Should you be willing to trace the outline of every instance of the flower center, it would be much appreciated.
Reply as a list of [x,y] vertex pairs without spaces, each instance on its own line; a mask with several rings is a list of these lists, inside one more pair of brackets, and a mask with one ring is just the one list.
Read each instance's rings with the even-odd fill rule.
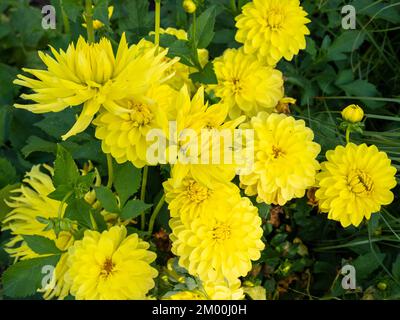
[[212,230],[212,236],[213,240],[220,241],[230,239],[231,235],[231,230],[230,226],[222,223],[218,223]]
[[102,276],[106,278],[111,274],[113,273],[113,268],[114,270],[115,265],[112,260],[113,259],[107,258],[104,263],[102,267],[101,274]]
[[235,78],[233,79],[232,80],[233,90],[235,94],[239,93],[242,89],[242,87],[239,79]]
[[148,124],[152,121],[153,117],[153,115],[151,111],[148,107],[148,106],[142,103],[130,101],[128,103],[128,107],[132,110],[130,114],[130,118],[132,122],[133,121],[135,126],[143,126]]
[[276,146],[272,146],[272,157],[275,159],[279,158],[279,157],[284,155],[285,154],[283,150],[280,148]]
[[373,181],[369,175],[364,172],[360,170],[356,170],[352,172],[351,172],[348,177],[348,185],[351,192],[358,195],[365,194],[369,194],[372,190],[374,185]]
[[211,192],[208,188],[200,184],[195,181],[190,181],[186,189],[188,198],[192,201],[196,203],[200,203],[204,201],[208,198],[209,198]]
[[277,30],[281,28],[283,24],[284,20],[284,15],[278,10],[271,10],[266,18],[266,22],[267,26],[268,27],[273,30]]

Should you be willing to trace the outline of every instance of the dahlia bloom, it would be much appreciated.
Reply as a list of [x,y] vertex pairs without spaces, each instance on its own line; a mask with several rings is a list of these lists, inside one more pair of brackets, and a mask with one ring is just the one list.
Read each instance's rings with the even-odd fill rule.
[[[228,111],[228,106],[224,104],[217,104],[210,106],[204,102],[204,87],[200,88],[191,100],[187,87],[183,87],[180,92],[174,105],[176,109],[176,118],[177,133],[170,135],[169,147],[167,151],[169,163],[173,164],[172,169],[172,175],[178,183],[183,180],[186,176],[190,175],[197,181],[212,187],[212,181],[215,180],[224,183],[228,183],[234,178],[237,169],[237,165],[232,151],[234,146],[234,129],[246,119],[243,116],[231,121],[225,122]],[[232,139],[224,139],[224,133],[231,134]],[[190,132],[185,130],[189,130],[194,136],[183,134]],[[213,136],[217,138],[214,141]]]
[[212,182],[212,186],[210,187],[194,180],[192,176],[186,176],[181,182],[177,182],[173,177],[163,183],[164,190],[171,217],[176,218],[180,218],[184,224],[189,224],[196,218],[202,216],[207,215],[210,210],[214,210],[215,204],[217,202],[221,199],[234,198],[240,198],[240,192],[234,183],[227,183],[225,184],[214,181]]
[[300,5],[300,0],[253,0],[242,7],[242,14],[236,17],[236,26],[238,29],[235,39],[239,42],[244,44],[244,50],[246,54],[257,54],[259,58],[262,62],[272,66],[276,65],[282,57],[289,61],[293,59],[293,56],[306,47],[305,35],[311,34],[305,25],[311,21],[306,18],[307,14]]
[[[2,222],[3,226],[2,231],[9,230],[11,233],[11,240],[4,245],[5,250],[10,256],[16,260],[25,260],[43,256],[36,253],[31,249],[23,238],[23,236],[30,235],[37,235],[53,240],[58,248],[63,251],[67,249],[71,246],[74,240],[71,233],[62,230],[57,237],[53,230],[44,230],[44,225],[36,219],[39,216],[46,218],[57,218],[61,202],[56,200],[51,199],[47,196],[55,190],[51,177],[53,173],[53,168],[45,165],[43,166],[49,173],[42,172],[39,165],[33,167],[27,174],[20,187],[12,191],[13,196],[11,196],[7,204],[12,209]],[[64,280],[66,254],[62,254],[55,268],[54,275],[54,287],[44,290],[44,298],[51,298],[56,296],[61,299],[67,296],[69,292],[69,286]],[[64,214],[66,205],[61,209],[61,218]]]
[[369,220],[372,213],[380,211],[382,205],[388,205],[393,201],[394,195],[390,190],[396,186],[396,180],[395,175],[397,171],[395,167],[391,166],[391,162],[386,153],[381,151],[374,145],[368,147],[366,144],[357,145],[350,143],[344,147],[338,146],[333,150],[328,151],[326,155],[327,161],[321,164],[322,170],[317,176],[318,184],[319,188],[315,195],[319,203],[319,207],[322,212],[328,213],[328,218],[334,220],[339,221],[344,228],[350,225],[358,226],[364,219]]
[[71,284],[71,293],[77,300],[115,300],[138,299],[145,299],[148,291],[154,287],[154,279],[158,274],[157,270],[149,265],[156,259],[156,254],[148,250],[149,244],[141,240],[136,233],[127,236],[127,229],[123,226],[114,226],[107,231],[101,232],[87,230],[84,235],[83,239],[75,242],[68,252],[68,270],[65,276],[65,281]]
[[246,275],[252,268],[251,262],[260,259],[260,251],[264,249],[264,245],[261,239],[263,232],[257,208],[253,206],[248,198],[230,199],[223,198],[215,202],[213,210],[209,210],[207,214],[194,219],[189,225],[185,225],[178,217],[170,220],[172,247],[172,252],[178,256],[180,265],[188,270],[190,274],[199,277],[203,282],[227,280],[229,284],[236,282],[238,277]]
[[62,137],[64,140],[85,130],[90,124],[96,113],[103,107],[110,112],[116,114],[128,113],[131,111],[117,102],[132,97],[139,99],[145,99],[144,94],[152,85],[159,84],[167,80],[165,72],[176,60],[163,61],[168,50],[156,54],[157,47],[142,53],[140,49],[140,44],[129,47],[123,34],[115,57],[110,41],[104,37],[97,43],[89,44],[81,36],[76,45],[70,44],[67,50],[58,52],[53,48],[51,48],[54,58],[47,54],[39,52],[39,56],[46,66],[48,70],[22,69],[34,76],[36,80],[20,74],[14,83],[32,89],[34,93],[21,95],[21,98],[35,102],[30,104],[16,104],[15,107],[25,109],[35,113],[58,112],[70,107],[83,105],[82,111],[73,127]]
[[117,163],[132,162],[136,167],[141,168],[146,165],[156,165],[158,161],[152,161],[147,155],[147,149],[152,143],[146,138],[149,131],[153,129],[160,130],[167,138],[168,130],[168,110],[176,97],[176,92],[167,85],[163,85],[150,88],[146,93],[146,98],[127,98],[116,102],[130,112],[119,114],[115,114],[107,110],[103,110],[93,122],[96,126],[95,137],[101,140],[103,153],[110,153]]
[[229,118],[234,119],[243,114],[249,117],[255,116],[260,111],[272,111],[276,106],[281,98],[283,98],[283,76],[280,71],[264,65],[258,61],[256,55],[250,54],[245,54],[243,48],[238,49],[227,49],[222,56],[214,59],[214,69],[218,80],[218,84],[209,86],[214,92],[216,96],[222,99],[222,102],[229,106]]
[[260,112],[257,116],[251,119],[250,126],[255,130],[255,137],[254,148],[255,156],[254,165],[248,173],[240,175],[240,186],[245,189],[246,195],[252,196],[257,195],[257,201],[269,204],[276,204],[283,205],[290,200],[294,198],[300,198],[304,196],[306,189],[315,185],[315,176],[320,167],[316,158],[320,151],[320,145],[313,141],[314,135],[311,129],[307,128],[303,120],[295,120],[293,117],[274,113],[269,115],[264,112]]

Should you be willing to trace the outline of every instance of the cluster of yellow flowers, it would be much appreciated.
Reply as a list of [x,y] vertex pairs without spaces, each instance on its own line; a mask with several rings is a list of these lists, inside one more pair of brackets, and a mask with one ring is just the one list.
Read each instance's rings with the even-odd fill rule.
[[[15,83],[32,89],[33,93],[20,96],[34,103],[15,106],[37,113],[57,112],[69,107],[84,106],[75,124],[62,138],[66,139],[83,131],[92,123],[95,127],[95,137],[101,140],[103,153],[110,154],[119,164],[130,160],[137,168],[167,162],[171,167],[171,176],[163,185],[170,216],[172,251],[179,259],[179,265],[201,281],[205,292],[183,292],[172,295],[169,299],[211,298],[216,299],[243,299],[240,278],[247,275],[264,248],[262,222],[257,209],[248,197],[241,196],[240,189],[232,182],[240,167],[239,163],[204,163],[199,160],[210,159],[209,146],[203,147],[203,134],[238,129],[251,129],[254,133],[254,142],[246,144],[243,152],[254,152],[254,162],[247,171],[239,172],[240,186],[247,196],[256,196],[256,201],[282,206],[292,199],[303,197],[309,188],[316,187],[320,210],[328,213],[328,218],[340,221],[343,226],[357,225],[394,199],[391,190],[395,185],[395,169],[386,155],[374,146],[347,144],[327,153],[327,161],[321,164],[316,160],[322,148],[314,140],[314,133],[303,121],[282,113],[296,100],[285,97],[283,74],[275,68],[281,57],[290,60],[305,46],[308,19],[298,0],[255,0],[245,5],[237,20],[236,40],[244,45],[238,49],[227,49],[222,56],[214,59],[213,64],[218,83],[205,86],[193,83],[189,77],[195,70],[166,55],[168,51],[145,40],[129,47],[123,34],[115,55],[109,40],[103,38],[97,43],[87,43],[82,37],[65,51],[51,48],[53,56],[38,53],[48,69],[42,70],[23,69],[36,78],[19,75]],[[40,235],[56,241],[57,247],[64,252],[56,268],[56,287],[46,290],[45,297],[65,298],[70,293],[77,299],[144,299],[153,287],[158,273],[152,264],[156,256],[136,233],[128,235],[124,225],[115,225],[103,232],[87,230],[82,239],[74,241],[72,233],[64,232],[56,236],[52,230],[44,231],[35,216],[56,217],[65,212],[60,202],[47,197],[54,190],[51,167],[43,166],[49,173],[43,173],[38,165],[28,173],[23,184],[8,203],[13,209],[4,221],[4,229],[9,229],[14,237],[7,245],[8,252],[17,259],[27,259],[37,256],[23,239],[23,235]],[[147,154],[152,145],[146,137],[154,128],[167,137],[168,146],[161,157],[150,159]],[[186,31],[170,28],[160,30],[183,40],[187,39]],[[179,132],[188,129],[194,133],[196,144],[180,139]],[[220,99],[219,103],[209,106],[203,94],[212,91]],[[198,52],[203,67],[209,59],[207,50],[203,49]],[[170,121],[176,122],[176,135],[170,127]],[[235,147],[229,144],[220,150]]]

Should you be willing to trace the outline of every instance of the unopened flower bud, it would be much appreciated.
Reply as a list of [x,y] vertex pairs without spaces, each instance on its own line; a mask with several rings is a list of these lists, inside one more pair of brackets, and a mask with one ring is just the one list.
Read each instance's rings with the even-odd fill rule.
[[357,105],[353,104],[348,106],[342,111],[342,118],[346,121],[353,123],[361,122],[364,116],[364,112],[362,108]]
[[186,12],[190,14],[194,13],[195,12],[197,8],[195,3],[191,0],[184,0],[183,3],[183,7]]

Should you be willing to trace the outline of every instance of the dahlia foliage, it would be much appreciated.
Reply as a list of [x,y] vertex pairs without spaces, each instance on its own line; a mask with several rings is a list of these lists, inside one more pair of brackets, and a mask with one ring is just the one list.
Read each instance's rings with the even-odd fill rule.
[[[105,27],[100,20],[84,19],[89,38],[81,36],[64,50],[52,47],[46,52],[38,52],[43,64],[43,69],[24,69],[13,83],[23,87],[20,102],[14,106],[35,113],[58,113],[70,107],[76,113],[75,122],[60,138],[55,162],[35,165],[11,192],[5,203],[10,209],[2,223],[2,230],[10,233],[11,239],[4,245],[14,264],[5,274],[4,281],[12,283],[15,266],[35,260],[35,266],[53,265],[52,280],[26,294],[40,293],[45,299],[243,299],[249,296],[248,278],[255,272],[254,265],[267,251],[269,244],[265,235],[266,213],[261,210],[284,210],[285,206],[296,206],[296,200],[307,197],[321,219],[338,221],[337,227],[362,227],[371,217],[393,201],[396,171],[386,153],[375,146],[350,142],[350,132],[365,115],[360,107],[352,106],[342,113],[348,132],[348,141],[325,153],[308,122],[290,111],[296,100],[285,95],[285,77],[278,64],[283,59],[290,61],[305,47],[310,19],[298,0],[253,0],[243,6],[235,19],[237,48],[228,48],[219,56],[209,57],[207,35],[201,29],[215,13],[212,8],[199,15],[196,33],[197,1],[185,1],[185,7],[194,25],[189,32],[169,26],[155,28],[146,38],[133,42],[123,33],[117,42],[97,33]],[[98,139],[105,162],[75,161],[68,150],[68,140],[84,132]],[[192,60],[180,55],[176,48],[187,43],[192,46]],[[156,1],[156,23],[160,20],[159,1]]]

